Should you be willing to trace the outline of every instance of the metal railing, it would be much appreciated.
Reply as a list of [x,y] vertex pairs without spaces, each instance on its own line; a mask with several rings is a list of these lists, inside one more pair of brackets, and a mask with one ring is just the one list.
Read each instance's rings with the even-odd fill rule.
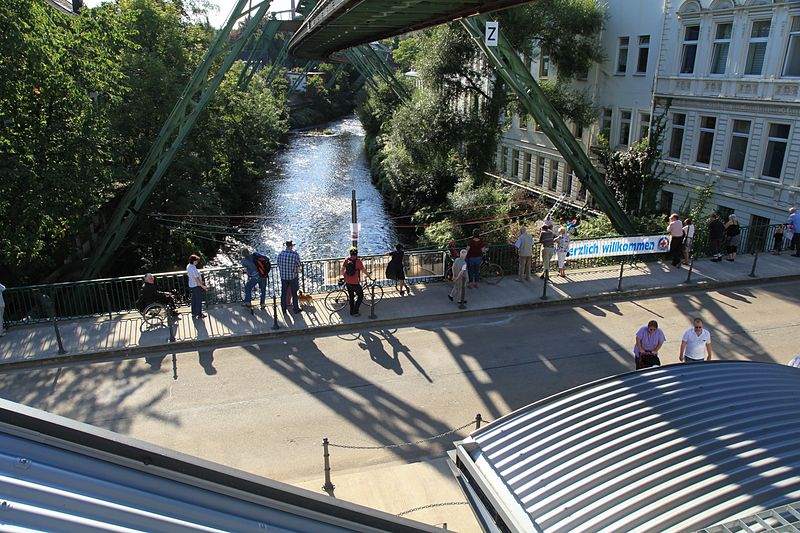
[[[136,305],[143,281],[142,275],[9,288],[3,294],[6,304],[4,319],[7,325],[30,324],[46,322],[55,318],[60,320],[103,316],[136,311]],[[246,273],[242,267],[226,267],[206,268],[201,270],[208,288],[204,298],[208,305],[229,304],[243,301]],[[449,250],[415,250],[406,253],[404,259],[407,283],[430,283],[444,280],[451,263]],[[307,293],[325,293],[337,288],[341,270],[342,258],[303,260],[300,275],[300,288]],[[751,253],[772,250],[774,233],[778,225],[741,227],[740,253]],[[159,291],[177,291],[180,302],[189,300],[189,290],[185,270],[156,274],[156,283]],[[518,265],[517,249],[511,244],[496,244],[489,247],[486,259],[500,265],[507,274],[516,273]],[[386,286],[395,283],[384,276],[390,258],[387,254],[361,257],[367,272],[380,284]],[[570,259],[569,268],[574,270],[616,264],[633,256]],[[280,293],[280,278],[275,264],[268,277],[267,292],[269,297]],[[700,231],[694,244],[695,258],[708,255],[707,233]],[[542,271],[539,244],[533,250],[533,270]],[[660,254],[636,255],[637,261],[657,261]]]

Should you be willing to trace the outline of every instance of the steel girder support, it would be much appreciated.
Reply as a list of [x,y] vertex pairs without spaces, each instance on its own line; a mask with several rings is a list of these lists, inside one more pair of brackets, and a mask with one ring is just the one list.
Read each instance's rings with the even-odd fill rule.
[[269,87],[282,67],[288,56],[288,45],[289,41],[287,38],[279,51],[277,56],[271,63],[270,69],[265,76],[265,82]]
[[268,20],[265,23],[258,39],[252,45],[244,66],[239,77],[238,84],[241,88],[246,89],[255,73],[263,66],[264,58],[278,31],[281,25],[282,21],[278,20]]
[[[307,82],[307,75],[314,67],[315,69],[319,62],[313,61],[307,61],[303,68],[301,72],[305,73]],[[302,76],[298,76],[292,83],[290,86],[290,91],[295,92],[297,91],[302,81]]]
[[362,60],[361,56],[352,51],[352,49],[344,52],[343,54],[356,69],[364,80],[373,90],[377,90],[378,86],[373,77],[373,73]]
[[602,177],[564,122],[560,115],[548,100],[517,53],[503,36],[501,28],[497,47],[487,47],[484,43],[485,16],[475,16],[460,21],[494,68],[520,100],[525,109],[535,120],[565,160],[574,170],[579,179],[592,194],[598,205],[609,217],[615,228],[622,234],[630,235],[635,233],[635,228],[627,215],[618,203]]
[[384,59],[379,56],[369,45],[363,45],[349,49],[345,52],[345,56],[351,61],[365,78],[374,84],[374,76],[382,79],[389,87],[401,100],[406,101],[410,98],[408,91],[404,85],[396,78]]
[[[209,102],[228,71],[257,27],[269,8],[270,0],[238,0],[226,24],[220,31],[203,59],[196,69],[178,101],[163,125],[157,138],[116,210],[103,237],[82,273],[85,278],[93,278],[103,271],[127,235],[148,198],[171,164],[175,155],[198,118]],[[240,21],[244,24],[243,30],[236,41],[230,41],[230,33]]]

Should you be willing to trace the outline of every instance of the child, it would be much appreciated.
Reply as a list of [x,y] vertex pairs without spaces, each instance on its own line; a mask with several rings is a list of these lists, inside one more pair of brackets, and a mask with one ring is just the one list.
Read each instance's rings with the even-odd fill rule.
[[779,225],[775,230],[774,239],[774,248],[773,255],[781,255],[782,245],[783,247],[784,233],[784,229],[783,225]]

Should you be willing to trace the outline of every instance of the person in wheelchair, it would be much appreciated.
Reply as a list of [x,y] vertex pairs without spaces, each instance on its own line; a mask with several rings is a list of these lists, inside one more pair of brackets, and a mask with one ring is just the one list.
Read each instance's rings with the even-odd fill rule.
[[155,284],[155,278],[150,272],[144,275],[144,282],[141,288],[140,296],[137,302],[137,307],[142,314],[147,307],[155,303],[162,304],[168,308],[173,317],[178,317],[179,313],[176,308],[175,300],[172,294],[168,292],[158,291]]

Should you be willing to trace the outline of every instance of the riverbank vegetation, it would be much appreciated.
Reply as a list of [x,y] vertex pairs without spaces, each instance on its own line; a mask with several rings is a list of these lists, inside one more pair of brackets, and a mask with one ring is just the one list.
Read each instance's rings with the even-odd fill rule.
[[[43,2],[9,0],[0,6],[0,145],[0,275],[6,285],[51,279],[80,244],[87,244],[93,237],[87,229],[93,224],[95,236],[107,230],[103,221],[109,217],[117,199],[125,191],[193,71],[209,47],[216,30],[189,17],[181,0],[120,0],[83,11],[80,16],[65,16]],[[250,201],[252,187],[289,128],[285,80],[266,86],[258,74],[244,92],[236,83],[239,66],[234,66],[178,152],[174,162],[145,207],[146,212],[189,213],[237,213]],[[184,263],[188,252],[214,252],[218,243],[198,240],[189,233],[160,225],[156,220],[142,220],[119,255],[114,272],[127,274],[145,269],[167,270]]]

